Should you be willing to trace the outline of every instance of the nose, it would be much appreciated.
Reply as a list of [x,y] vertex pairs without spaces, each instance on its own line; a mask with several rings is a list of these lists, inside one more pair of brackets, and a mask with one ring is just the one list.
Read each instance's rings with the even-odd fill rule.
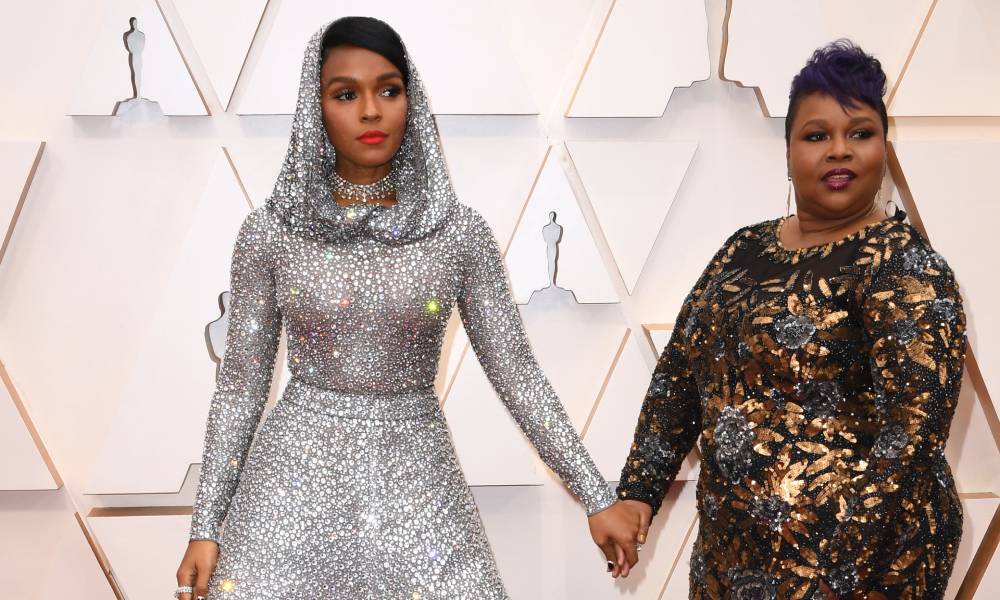
[[381,112],[374,94],[365,94],[362,106],[361,120],[365,122],[378,122],[381,118]]
[[842,136],[832,136],[829,148],[828,147],[827,159],[836,161],[849,159],[853,156],[853,152],[846,138]]

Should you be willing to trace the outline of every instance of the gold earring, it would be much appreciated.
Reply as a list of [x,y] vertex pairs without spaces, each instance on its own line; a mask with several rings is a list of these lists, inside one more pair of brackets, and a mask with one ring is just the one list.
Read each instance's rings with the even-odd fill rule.
[[793,185],[791,176],[789,174],[788,179],[788,191],[786,201],[786,217],[790,216],[791,199],[792,193],[792,189]]

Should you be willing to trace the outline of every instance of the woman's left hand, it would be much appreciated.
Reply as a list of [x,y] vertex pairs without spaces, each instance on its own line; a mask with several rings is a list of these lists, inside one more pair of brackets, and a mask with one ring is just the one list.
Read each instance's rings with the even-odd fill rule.
[[631,569],[638,561],[638,552],[637,545],[644,542],[649,525],[649,517],[644,515],[640,507],[632,506],[638,504],[645,506],[651,516],[652,509],[643,503],[632,501],[619,501],[608,508],[590,516],[588,520],[593,540],[603,551],[608,562],[614,564],[610,570],[612,577],[627,577]]

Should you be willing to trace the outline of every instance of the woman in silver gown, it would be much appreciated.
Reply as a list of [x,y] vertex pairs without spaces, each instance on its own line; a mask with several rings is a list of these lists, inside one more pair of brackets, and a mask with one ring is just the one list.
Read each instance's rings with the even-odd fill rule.
[[[418,74],[400,42],[396,63],[363,47],[367,38],[353,29],[395,32],[378,20],[352,17],[332,23],[345,37],[333,50],[369,53],[388,67],[372,86],[342,73],[326,80],[327,26],[308,41],[287,155],[270,199],[246,218],[237,237],[232,264],[232,301],[226,351],[210,408],[199,487],[193,511],[188,553],[178,572],[178,596],[236,599],[505,599],[506,594],[472,496],[460,468],[433,385],[449,315],[456,304],[474,350],[496,392],[547,465],[564,480],[594,520],[606,519],[615,497],[585,449],[552,388],[534,358],[507,283],[499,246],[481,214],[457,201],[448,176],[436,127]],[[354,128],[374,130],[358,137],[374,152],[396,140],[398,150],[383,150],[391,168],[386,178],[366,186],[347,182],[336,156],[368,152],[360,146],[334,147],[339,138],[323,111],[327,101],[356,102]],[[254,437],[269,391],[281,326],[286,329],[291,382]],[[380,103],[407,102],[398,132],[381,122]],[[343,202],[349,196],[382,200],[394,193],[395,203]],[[323,96],[336,86],[334,101]],[[600,520],[603,532],[615,526]]]

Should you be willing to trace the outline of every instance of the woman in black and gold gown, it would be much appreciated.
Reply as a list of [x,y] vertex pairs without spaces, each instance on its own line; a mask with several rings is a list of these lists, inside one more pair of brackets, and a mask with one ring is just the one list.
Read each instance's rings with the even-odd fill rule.
[[793,82],[786,128],[790,182],[794,183],[797,214],[738,229],[722,246],[686,298],[652,378],[618,490],[622,510],[631,510],[646,527],[685,456],[700,437],[701,470],[697,486],[699,525],[689,564],[692,599],[942,598],[961,537],[962,511],[944,451],[962,377],[966,342],[962,302],[952,270],[898,211],[887,217],[878,197],[886,166],[885,76],[878,61],[843,39],[817,51]]

